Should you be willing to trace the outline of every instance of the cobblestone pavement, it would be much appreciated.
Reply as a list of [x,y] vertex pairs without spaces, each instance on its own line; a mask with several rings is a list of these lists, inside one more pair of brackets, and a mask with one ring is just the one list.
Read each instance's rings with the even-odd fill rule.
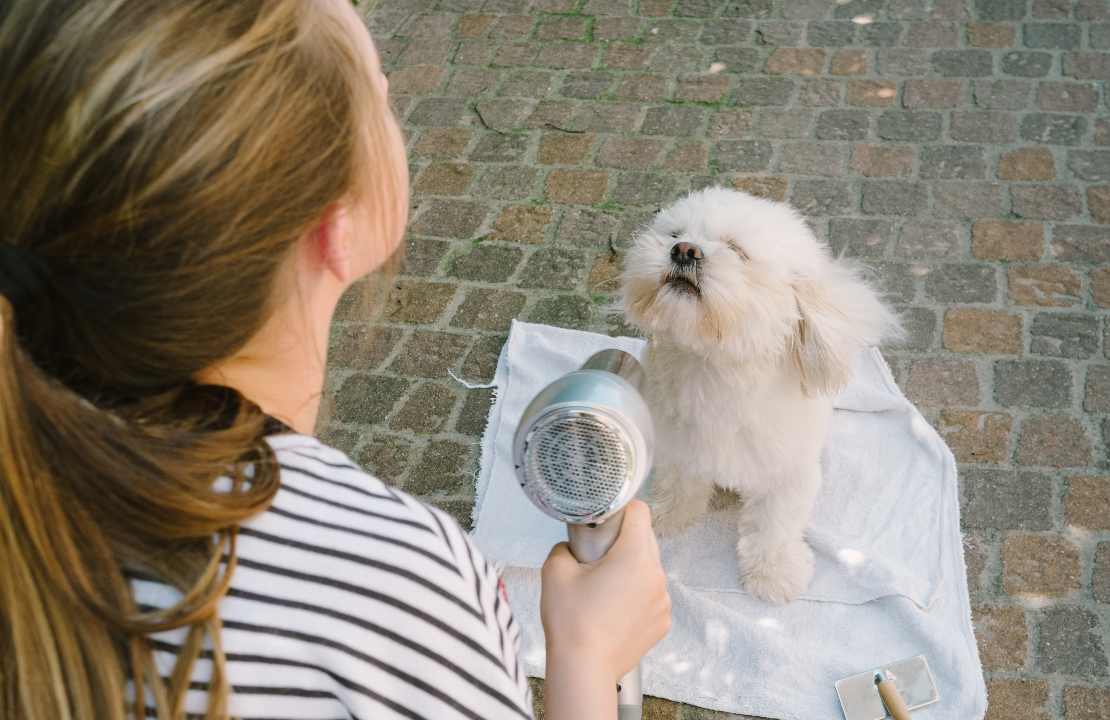
[[[471,381],[489,380],[511,317],[618,334],[626,329],[607,314],[622,246],[651,211],[690,189],[717,182],[790,202],[806,213],[835,250],[866,259],[883,281],[911,333],[907,344],[884,349],[902,386],[941,432],[961,462],[963,518],[976,629],[989,684],[992,718],[1110,718],[1110,219],[1110,2],[1099,0],[383,0],[368,13],[409,139],[414,191],[407,260],[369,353],[356,350],[368,327],[351,304],[339,314],[332,347],[335,416],[325,435],[377,473],[469,522],[477,446],[492,392],[466,389],[447,377],[448,369]],[[648,716],[658,720],[726,717],[664,701],[651,701]]]

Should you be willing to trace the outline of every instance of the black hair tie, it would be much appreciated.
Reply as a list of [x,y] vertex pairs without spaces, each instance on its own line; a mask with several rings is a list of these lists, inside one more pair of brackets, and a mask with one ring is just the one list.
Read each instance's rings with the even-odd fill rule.
[[50,281],[50,272],[43,258],[29,248],[9,242],[0,242],[0,293],[14,306],[20,306],[33,298],[42,299]]

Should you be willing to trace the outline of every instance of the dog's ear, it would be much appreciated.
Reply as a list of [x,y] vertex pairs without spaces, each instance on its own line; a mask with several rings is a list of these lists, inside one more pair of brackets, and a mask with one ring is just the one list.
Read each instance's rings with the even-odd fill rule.
[[855,357],[862,349],[900,335],[901,331],[897,317],[883,304],[878,295],[863,278],[859,268],[849,261],[826,258],[814,275],[796,279],[794,289],[799,317],[790,340],[792,355],[800,373],[803,391],[808,395],[837,393],[851,379]]

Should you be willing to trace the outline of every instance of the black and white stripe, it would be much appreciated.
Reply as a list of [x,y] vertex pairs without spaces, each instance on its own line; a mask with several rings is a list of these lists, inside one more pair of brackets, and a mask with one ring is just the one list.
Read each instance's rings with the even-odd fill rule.
[[[519,629],[499,591],[497,574],[452,519],[363,473],[340,452],[302,435],[283,435],[270,438],[281,467],[281,487],[271,509],[251,519],[241,530],[238,545],[239,564],[220,610],[231,691],[230,715],[244,719],[329,720],[336,718],[519,720],[532,718],[528,683],[518,664]],[[209,653],[198,659],[185,705],[188,713],[203,713],[211,670]],[[132,583],[141,606],[163,607],[177,600],[176,590],[138,577]],[[180,630],[154,636],[155,656],[162,673],[169,675],[185,633]]]

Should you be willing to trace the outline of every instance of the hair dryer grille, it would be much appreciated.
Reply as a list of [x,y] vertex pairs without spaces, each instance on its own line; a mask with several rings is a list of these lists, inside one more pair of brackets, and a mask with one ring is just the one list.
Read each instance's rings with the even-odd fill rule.
[[580,411],[556,412],[536,423],[527,437],[523,468],[527,485],[533,491],[528,493],[563,516],[586,520],[606,512],[628,486],[636,469],[633,462],[634,450],[629,442],[628,433],[616,422],[602,415]]

